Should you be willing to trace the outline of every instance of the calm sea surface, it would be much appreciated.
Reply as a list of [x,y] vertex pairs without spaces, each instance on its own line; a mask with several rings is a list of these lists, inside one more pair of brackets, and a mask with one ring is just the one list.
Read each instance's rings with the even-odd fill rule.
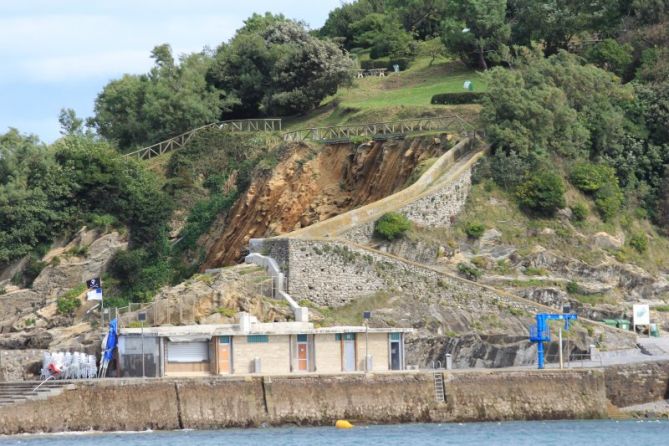
[[330,445],[343,446],[378,445],[403,446],[426,445],[518,445],[547,446],[551,445],[570,446],[582,445],[593,446],[635,445],[650,446],[669,445],[669,421],[554,421],[548,422],[469,423],[465,424],[417,424],[359,427],[346,431],[320,427],[316,428],[292,427],[248,429],[233,429],[214,431],[185,431],[99,434],[95,433],[0,437],[0,445],[47,446],[192,446],[254,445],[319,446]]

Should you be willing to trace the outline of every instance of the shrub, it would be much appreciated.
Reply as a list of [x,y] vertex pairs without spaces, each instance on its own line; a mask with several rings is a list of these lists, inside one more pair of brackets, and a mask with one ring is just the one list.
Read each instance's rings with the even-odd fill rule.
[[57,299],[57,310],[59,314],[66,315],[71,315],[81,306],[81,302],[78,297],[86,290],[85,286],[83,284],[79,286],[68,291]]
[[375,59],[371,59],[369,60],[364,60],[360,62],[361,69],[366,70],[373,69],[377,69],[388,68],[389,62],[388,60],[379,59],[373,60]]
[[219,307],[217,311],[221,316],[228,317],[228,318],[233,317],[237,314],[237,310],[235,308],[223,307]]
[[468,236],[473,239],[479,239],[483,234],[486,228],[484,224],[476,222],[468,222],[465,227],[465,231]]
[[438,94],[434,95],[431,99],[431,104],[446,104],[451,105],[466,104],[470,104],[481,103],[486,93],[476,92],[458,92],[456,93],[448,93]]
[[477,281],[482,275],[482,271],[475,266],[469,263],[463,262],[457,264],[457,268],[459,273],[466,278],[473,281]]
[[615,173],[612,167],[603,165],[588,163],[578,163],[571,170],[569,178],[571,183],[580,190],[586,193],[593,193],[598,191],[606,184],[616,181]]
[[642,253],[646,252],[648,248],[648,239],[645,233],[641,232],[636,232],[638,233],[633,234],[629,241],[630,246],[636,250],[637,252]]
[[530,174],[530,177],[517,188],[516,193],[519,203],[522,207],[541,214],[550,216],[554,214],[556,210],[565,206],[565,201],[564,197],[565,187],[561,177],[555,173],[545,170]]
[[582,203],[578,202],[571,207],[572,215],[572,220],[579,222],[583,221],[587,218],[588,214],[588,209],[586,205]]
[[411,224],[407,217],[401,214],[391,212],[385,214],[375,222],[374,229],[375,234],[387,240],[391,241],[401,237],[410,229]]
[[623,199],[623,195],[616,181],[611,183],[608,183],[598,190],[595,196],[595,204],[598,211],[603,220],[607,221],[616,215],[616,214],[622,205]]
[[487,269],[488,263],[488,259],[484,256],[478,256],[473,258],[472,257],[471,263],[475,266],[480,269]]
[[567,283],[566,287],[566,291],[570,294],[576,294],[579,292],[580,288],[577,282],[571,281]]

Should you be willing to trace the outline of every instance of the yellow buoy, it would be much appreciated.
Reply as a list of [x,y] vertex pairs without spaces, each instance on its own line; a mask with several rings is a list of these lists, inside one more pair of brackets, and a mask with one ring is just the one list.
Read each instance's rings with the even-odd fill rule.
[[335,426],[338,429],[351,429],[353,426],[349,421],[340,419],[336,421]]

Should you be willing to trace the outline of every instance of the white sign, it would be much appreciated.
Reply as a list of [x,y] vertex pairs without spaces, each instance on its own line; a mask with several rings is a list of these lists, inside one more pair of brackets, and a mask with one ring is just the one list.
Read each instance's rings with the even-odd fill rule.
[[101,288],[97,288],[87,292],[87,300],[90,301],[101,301],[102,299],[102,290]]
[[640,325],[650,325],[650,316],[649,305],[645,304],[633,304],[633,323],[635,326]]

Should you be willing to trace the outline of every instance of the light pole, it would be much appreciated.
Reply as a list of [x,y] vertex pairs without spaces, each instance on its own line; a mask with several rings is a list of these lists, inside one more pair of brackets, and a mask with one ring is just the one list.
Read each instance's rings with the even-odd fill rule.
[[368,331],[369,325],[368,327],[369,320],[371,317],[371,312],[369,311],[365,311],[364,313],[363,311],[363,316],[365,327],[365,372],[369,372],[369,368],[368,339]]
[[144,335],[143,328],[144,322],[146,319],[146,313],[142,312],[141,312],[139,313],[138,314],[138,321],[140,321],[141,325],[141,342],[142,364],[142,377],[145,378],[145,362],[144,341]]

